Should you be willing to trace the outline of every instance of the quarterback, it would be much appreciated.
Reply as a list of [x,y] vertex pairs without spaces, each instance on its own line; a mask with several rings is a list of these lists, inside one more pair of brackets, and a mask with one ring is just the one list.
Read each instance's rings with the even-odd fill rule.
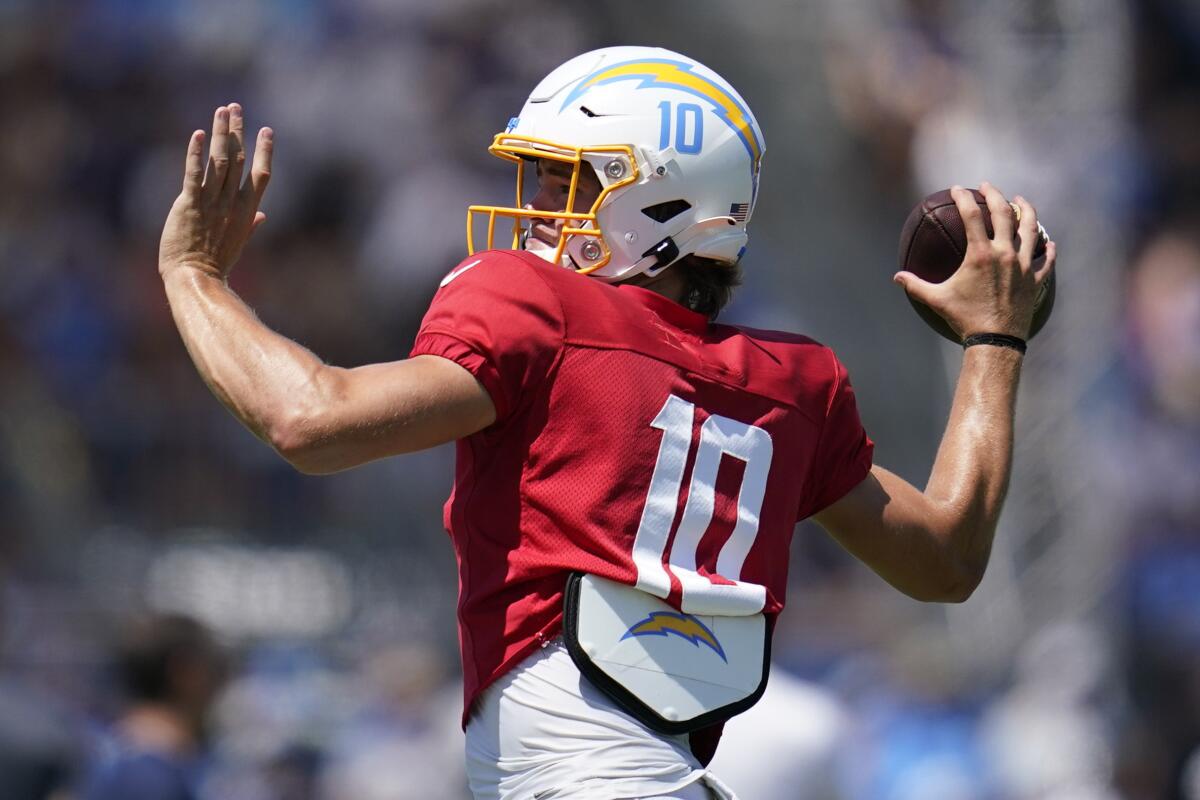
[[970,595],[984,572],[1010,472],[1016,388],[1037,288],[1054,266],[1054,245],[1035,263],[1036,213],[1021,197],[1019,223],[999,190],[984,183],[994,239],[970,193],[955,189],[970,247],[954,277],[937,286],[902,272],[895,279],[962,334],[1002,334],[965,350],[951,414],[929,481],[922,491],[874,463],[846,371],[829,349],[804,336],[715,323],[736,282],[757,197],[765,142],[747,102],[722,77],[687,56],[656,48],[614,47],[579,55],[548,74],[489,147],[517,172],[514,204],[470,206],[467,222],[468,256],[441,280],[407,360],[340,369],[263,325],[225,282],[245,242],[266,216],[258,209],[269,179],[274,133],[260,129],[246,180],[243,109],[235,103],[216,109],[205,162],[205,132],[196,130],[188,144],[182,191],[169,213],[161,241],[159,267],[176,325],[197,368],[220,402],[302,472],[322,473],[457,441],[456,483],[443,515],[457,554],[468,776],[476,798],[735,798],[708,768],[724,720],[755,702],[765,686],[772,623],[784,607],[789,543],[796,522],[810,517],[898,590],[924,601],[960,602]]

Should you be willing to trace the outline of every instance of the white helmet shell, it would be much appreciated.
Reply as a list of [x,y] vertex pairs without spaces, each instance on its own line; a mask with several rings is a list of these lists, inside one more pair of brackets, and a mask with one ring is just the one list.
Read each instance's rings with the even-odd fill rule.
[[[683,256],[694,255],[734,264],[746,249],[746,227],[755,205],[764,142],[761,130],[742,97],[722,77],[693,59],[658,47],[611,47],[579,55],[558,67],[539,83],[505,133],[497,136],[491,152],[513,160],[513,153],[527,159],[545,151],[560,160],[590,163],[603,187],[599,199],[587,214],[572,215],[559,250],[578,270],[614,282],[643,272],[653,274]],[[518,209],[474,208],[510,215]]]

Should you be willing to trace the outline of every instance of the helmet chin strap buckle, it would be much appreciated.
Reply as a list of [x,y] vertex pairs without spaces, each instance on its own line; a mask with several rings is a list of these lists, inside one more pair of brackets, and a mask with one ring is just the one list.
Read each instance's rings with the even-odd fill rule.
[[668,266],[674,263],[680,257],[680,250],[672,237],[667,237],[662,240],[647,250],[642,255],[643,259],[654,258],[656,262],[641,273],[651,277],[656,275]]
[[[640,271],[650,277],[655,276],[680,258],[681,249],[675,237],[666,237],[644,252],[636,267],[647,259],[654,258],[654,263]],[[693,252],[695,240],[703,236],[711,237],[714,233],[724,232],[737,224],[732,217],[724,216],[700,220],[676,236],[688,248],[688,252]]]

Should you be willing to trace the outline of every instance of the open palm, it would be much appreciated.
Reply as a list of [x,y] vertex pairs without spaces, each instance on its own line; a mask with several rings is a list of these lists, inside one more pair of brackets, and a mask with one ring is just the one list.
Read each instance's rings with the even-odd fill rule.
[[246,158],[243,111],[240,105],[233,103],[215,109],[207,169],[203,157],[205,134],[201,129],[193,132],[188,145],[182,190],[169,211],[160,242],[159,265],[160,273],[183,266],[196,268],[222,278],[227,276],[253,231],[267,218],[258,208],[269,181],[273,147],[273,131],[263,127],[258,133],[250,175],[243,181],[242,177]]

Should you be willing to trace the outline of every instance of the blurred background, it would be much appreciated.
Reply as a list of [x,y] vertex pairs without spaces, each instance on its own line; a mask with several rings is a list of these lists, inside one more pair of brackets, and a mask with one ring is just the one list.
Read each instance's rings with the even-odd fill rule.
[[[923,485],[945,420],[960,353],[927,330],[892,283],[899,230],[910,207],[929,191],[986,179],[1032,199],[1060,248],[1058,308],[1025,359],[1014,480],[987,579],[963,606],[922,605],[900,596],[807,523],[796,528],[788,606],[777,632],[769,698],[729,728],[716,769],[747,800],[1200,800],[1200,4],[1192,0],[764,0],[755,3],[520,0],[0,0],[0,798],[463,799],[455,614],[456,569],[439,513],[453,476],[449,447],[318,479],[297,474],[226,414],[197,377],[174,330],[155,269],[158,232],[179,184],[186,137],[229,100],[245,104],[249,126],[273,125],[277,152],[266,225],[247,249],[232,283],[269,324],[342,367],[405,356],[438,279],[462,257],[465,206],[509,198],[512,174],[485,149],[539,78],[573,54],[608,44],[657,44],[688,53],[725,75],[755,109],[769,146],[743,286],[724,320],[804,332],[834,347],[850,370],[879,462]],[[114,769],[133,782],[113,790]]]

